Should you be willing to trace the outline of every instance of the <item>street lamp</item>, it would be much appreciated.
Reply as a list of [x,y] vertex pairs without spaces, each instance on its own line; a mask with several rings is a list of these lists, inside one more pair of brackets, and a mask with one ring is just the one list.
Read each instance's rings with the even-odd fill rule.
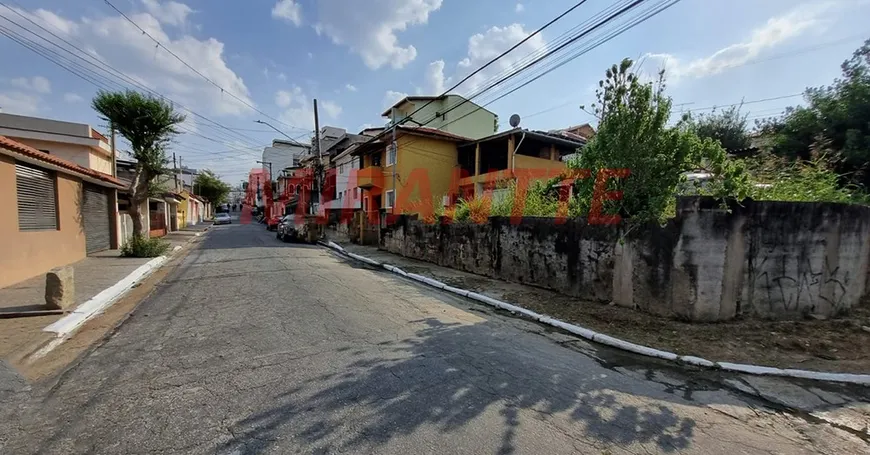
[[291,137],[281,130],[277,128],[269,123],[260,120],[256,120],[253,122],[260,124],[268,126],[277,132],[288,138],[293,143],[304,147],[304,144],[299,143],[298,141]]

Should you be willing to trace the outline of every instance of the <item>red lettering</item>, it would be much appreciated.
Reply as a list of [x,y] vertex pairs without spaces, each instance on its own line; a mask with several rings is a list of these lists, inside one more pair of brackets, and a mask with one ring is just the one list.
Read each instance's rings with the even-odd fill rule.
[[589,224],[617,224],[621,221],[621,217],[618,213],[609,215],[603,215],[601,214],[605,200],[621,200],[624,193],[620,190],[606,191],[607,184],[609,178],[627,178],[630,174],[630,169],[600,169],[597,174],[594,185],[594,189],[588,219]]

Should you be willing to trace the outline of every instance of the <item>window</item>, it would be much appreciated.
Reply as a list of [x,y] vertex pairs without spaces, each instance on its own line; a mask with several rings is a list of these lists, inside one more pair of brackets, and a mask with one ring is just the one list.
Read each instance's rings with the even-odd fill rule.
[[339,165],[339,174],[344,174],[345,172],[345,165],[346,164],[342,163],[340,164]]
[[33,231],[54,230],[58,229],[56,194],[57,190],[56,176],[51,172],[21,163],[16,163],[16,181],[18,214],[20,231]]
[[389,166],[394,165],[396,162],[396,148],[393,146],[388,146],[386,152],[386,161],[387,161],[386,165]]
[[392,208],[394,204],[395,200],[395,191],[393,190],[389,190],[387,191],[386,192],[386,203],[385,208]]

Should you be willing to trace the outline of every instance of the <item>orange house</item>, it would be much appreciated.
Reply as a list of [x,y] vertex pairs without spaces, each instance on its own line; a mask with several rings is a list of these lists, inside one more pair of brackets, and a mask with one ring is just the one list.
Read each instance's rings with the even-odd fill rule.
[[122,182],[111,176],[82,166],[4,137],[0,135],[0,206],[6,209],[0,221],[0,287],[4,287],[46,272],[52,268],[69,264],[85,258],[88,253],[118,247],[117,210],[117,190],[124,188]]

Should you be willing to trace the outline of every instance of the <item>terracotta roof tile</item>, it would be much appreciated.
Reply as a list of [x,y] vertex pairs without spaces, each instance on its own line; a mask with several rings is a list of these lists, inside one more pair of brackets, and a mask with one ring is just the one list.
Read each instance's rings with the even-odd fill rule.
[[31,147],[3,136],[0,136],[0,147],[15,153],[66,169],[72,173],[89,177],[111,184],[119,186],[124,186],[123,182],[112,176],[81,166],[77,164],[43,152]]

